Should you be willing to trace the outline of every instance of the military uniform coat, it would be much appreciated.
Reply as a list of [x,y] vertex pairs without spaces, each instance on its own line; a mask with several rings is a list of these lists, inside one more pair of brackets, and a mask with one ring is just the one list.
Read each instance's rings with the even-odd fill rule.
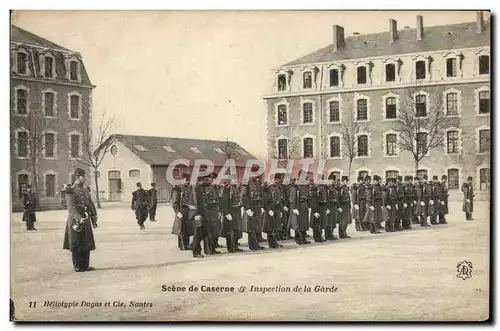
[[[93,213],[92,201],[89,192],[84,186],[79,184],[72,187],[68,187],[66,190],[66,202],[68,213],[63,244],[63,249],[78,252],[83,252],[95,250],[95,244],[92,225],[92,222],[97,222],[97,215]],[[75,222],[81,220],[82,216],[85,211],[89,214],[90,218],[83,223],[81,232],[76,232],[72,227]]]
[[435,215],[436,199],[435,200],[434,184],[433,182],[429,182],[424,188],[424,195],[426,199],[427,212],[427,216],[431,216],[431,217]]
[[327,208],[328,197],[327,194],[327,188],[325,185],[322,185],[318,186],[318,212],[320,215],[320,227],[321,229],[325,229],[327,224],[327,220],[328,216],[326,212]]
[[[352,216],[355,220],[356,221],[360,221],[359,204],[358,188],[357,184],[354,183],[352,186],[351,190],[352,204],[353,205],[352,210]],[[358,208],[355,207],[357,206]]]
[[27,192],[23,194],[23,212],[22,221],[25,222],[36,222],[36,216],[35,212],[37,208],[38,204],[37,199],[34,193],[32,192]]
[[403,184],[401,183],[397,183],[395,187],[396,195],[396,207],[397,205],[396,212],[396,218],[399,219],[404,219],[406,215],[404,206],[405,200],[405,189]]
[[[365,223],[374,223],[375,221],[375,216],[374,195],[374,190],[372,185],[369,184],[365,186],[365,191],[366,211],[362,222]],[[373,207],[373,211],[371,208],[369,207]]]
[[[294,185],[290,191],[290,228],[295,229],[302,231],[307,231],[309,228],[309,204],[308,200],[309,192],[308,186],[304,185]],[[299,215],[297,215],[292,211],[297,208]]]
[[[416,194],[416,199],[417,203],[416,210],[416,215],[418,216],[422,216],[426,217],[427,215],[426,200],[424,186],[423,184],[417,184],[415,188]],[[423,202],[423,207],[422,205]]]
[[[468,212],[472,213],[473,211],[473,201],[474,195],[473,188],[472,184],[471,184],[467,182],[462,185],[462,191],[464,195],[462,212]],[[471,202],[467,202],[468,199]]]
[[327,187],[326,191],[327,195],[327,207],[326,205],[327,211],[327,227],[333,229],[336,227],[337,221],[337,214],[336,209],[338,208],[338,204],[339,202],[336,188],[332,185]]
[[340,188],[340,208],[343,209],[339,212],[340,216],[340,223],[345,226],[348,224],[352,223],[351,208],[351,200],[349,187],[346,185],[342,185]]
[[387,195],[388,201],[387,199],[386,207],[389,206],[392,208],[387,208],[387,212],[388,216],[387,215],[387,220],[394,222],[398,217],[398,211],[396,206],[398,206],[397,201],[397,189],[396,185],[391,187],[387,187]]
[[[273,184],[265,187],[263,204],[265,212],[265,219],[266,223],[264,225],[263,232],[270,234],[278,234],[280,227],[280,219],[282,211],[282,202],[281,191],[276,184]],[[272,217],[269,213],[269,210],[273,212]]]
[[449,197],[448,189],[446,183],[438,183],[436,187],[437,191],[436,191],[438,202],[437,208],[438,210],[438,214],[440,215],[444,215],[448,214],[448,195]]
[[135,211],[136,219],[140,221],[142,221],[146,220],[148,216],[149,207],[149,197],[148,192],[141,188],[132,193],[132,204],[131,208]]
[[[257,183],[253,182],[243,187],[241,195],[241,201],[244,208],[243,215],[243,225],[242,227],[244,232],[256,231],[256,234],[260,226],[259,222],[260,222],[262,212],[263,204],[263,193],[261,189],[261,185]],[[252,209],[253,215],[248,217],[247,210]]]

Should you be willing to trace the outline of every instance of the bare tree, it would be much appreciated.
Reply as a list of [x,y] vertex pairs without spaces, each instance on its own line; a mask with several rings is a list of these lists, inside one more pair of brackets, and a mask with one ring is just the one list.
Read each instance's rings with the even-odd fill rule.
[[418,167],[420,162],[430,151],[443,146],[445,139],[445,130],[449,127],[459,127],[459,118],[447,116],[444,105],[442,91],[440,88],[428,89],[416,87],[405,90],[405,94],[401,97],[399,114],[395,122],[394,129],[399,135],[398,144],[401,151],[406,151],[411,152],[414,160],[415,174],[417,176]]
[[[298,126],[294,127],[290,125],[285,127],[278,127],[274,135],[270,135],[269,140],[270,151],[269,155],[278,160],[278,165],[281,167],[288,167],[290,159],[291,160],[303,157],[300,155],[301,149],[301,140],[300,136],[298,132]],[[287,150],[280,153],[279,146],[279,139],[286,139],[286,144]]]
[[[108,116],[105,111],[96,123],[94,121],[95,131],[94,131],[91,125],[86,125],[83,129],[81,141],[82,147],[82,155],[76,158],[76,162],[89,167],[93,173],[96,195],[96,202],[97,208],[101,208],[101,206],[97,173],[100,166],[104,158],[107,154],[111,146],[109,139],[111,132],[114,127],[115,121],[114,116]],[[70,151],[72,147],[68,145]]]
[[343,121],[342,128],[342,149],[341,154],[349,160],[348,171],[349,181],[351,178],[351,172],[353,160],[357,156],[358,152],[356,138],[357,140],[356,134],[360,132],[361,126],[359,122],[355,122],[351,112],[347,119]]
[[226,160],[231,159],[237,159],[239,155],[238,146],[237,144],[233,142],[228,140],[228,138],[226,138],[226,140],[223,144],[221,148],[225,156]]

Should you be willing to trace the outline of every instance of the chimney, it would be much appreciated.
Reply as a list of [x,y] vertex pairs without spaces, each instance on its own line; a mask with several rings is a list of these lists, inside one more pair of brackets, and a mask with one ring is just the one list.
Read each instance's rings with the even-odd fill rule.
[[482,33],[484,28],[484,20],[483,13],[482,11],[478,11],[477,14],[477,29],[476,27],[477,33]]
[[333,51],[336,51],[342,47],[344,43],[344,28],[338,25],[333,25]]
[[394,43],[396,41],[397,37],[397,21],[393,19],[389,19],[389,25],[390,39],[390,43]]
[[423,38],[423,32],[424,34],[423,27],[423,16],[419,15],[417,15],[417,40],[422,40]]

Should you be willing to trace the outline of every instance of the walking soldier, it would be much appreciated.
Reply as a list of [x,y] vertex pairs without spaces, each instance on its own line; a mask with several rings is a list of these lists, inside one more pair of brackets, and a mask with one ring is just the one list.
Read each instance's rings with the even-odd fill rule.
[[155,183],[151,183],[151,187],[148,191],[149,201],[149,218],[151,222],[155,222],[156,220],[157,200],[157,194],[156,185]]
[[228,252],[233,253],[243,251],[243,250],[237,247],[238,236],[241,220],[241,208],[240,193],[236,185],[231,185],[229,181],[225,181],[221,190],[220,209],[222,215],[222,232],[225,236],[226,240],[226,245]]
[[403,179],[401,175],[397,177],[397,182],[395,187],[396,195],[396,207],[395,230],[399,231],[403,230],[403,223],[406,223],[405,218],[406,218],[404,204],[405,199],[404,190],[404,186],[402,182]]
[[309,205],[308,199],[309,195],[309,190],[308,185],[301,184],[299,185],[293,185],[290,190],[290,227],[295,230],[295,240],[297,244],[301,245],[311,243],[306,238],[306,233],[308,229]]
[[463,184],[462,187],[462,191],[464,195],[463,207],[462,209],[464,213],[465,211],[466,220],[473,220],[472,216],[473,210],[473,199],[475,195],[474,194],[472,182],[472,177],[468,177],[468,182]]
[[263,231],[267,234],[267,239],[269,248],[277,248],[284,247],[278,243],[278,235],[280,228],[280,219],[282,211],[282,205],[281,192],[277,184],[278,179],[279,175],[276,175],[272,184],[265,186],[264,193],[263,206],[266,214],[265,218],[265,222]]
[[189,209],[192,204],[193,187],[189,183],[190,177],[188,174],[184,174],[185,182],[183,185],[178,185],[173,188],[172,205],[175,215],[174,224],[172,228],[172,233],[178,237],[178,247],[181,251],[190,250],[193,248],[189,245],[190,236],[193,235],[192,222],[194,215],[193,209]]
[[412,176],[405,176],[404,195],[404,200],[403,204],[404,216],[403,220],[402,225],[404,229],[410,229],[413,227],[411,226],[414,217],[413,213],[414,207],[414,188],[412,182]]
[[38,207],[38,201],[35,195],[31,189],[31,185],[26,185],[26,192],[23,193],[23,214],[22,219],[26,224],[26,228],[28,231],[37,229],[33,225],[36,221],[36,215],[35,213]]
[[144,223],[148,216],[149,204],[149,197],[147,192],[142,188],[142,184],[139,182],[136,183],[137,190],[132,193],[132,199],[131,208],[135,213],[138,224],[141,230],[145,229]]
[[348,184],[349,178],[348,176],[342,176],[342,180],[343,184],[340,188],[340,207],[339,212],[340,212],[339,235],[340,238],[352,238],[347,235],[347,228],[350,223],[352,223],[351,210],[351,203],[350,192]]
[[248,236],[248,244],[250,250],[257,250],[264,249],[264,247],[260,246],[256,231],[259,227],[260,217],[264,212],[263,206],[261,185],[257,181],[256,177],[251,177],[248,185],[244,187],[241,193],[242,194],[241,201],[244,208],[243,221],[243,231],[247,232]]
[[439,189],[437,193],[439,201],[438,203],[439,217],[439,224],[447,224],[445,217],[448,213],[448,199],[449,193],[448,195],[447,180],[447,176],[443,174],[442,178],[442,182],[437,184]]
[[63,249],[72,251],[72,255],[73,267],[76,272],[90,271],[95,269],[90,266],[90,251],[95,250],[95,243],[92,229],[97,227],[97,215],[88,190],[82,186],[85,182],[85,172],[82,168],[77,168],[74,173],[76,179],[73,185],[66,187],[66,203],[68,212],[68,216],[65,231],[63,245]]

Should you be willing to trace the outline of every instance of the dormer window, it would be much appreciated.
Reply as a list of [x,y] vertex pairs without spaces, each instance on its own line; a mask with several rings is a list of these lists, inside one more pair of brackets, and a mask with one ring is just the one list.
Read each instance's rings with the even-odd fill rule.
[[357,69],[357,84],[366,84],[367,80],[367,74],[366,67],[364,66],[359,66]]
[[312,72],[308,71],[303,73],[303,87],[304,89],[308,89],[312,88]]
[[278,76],[278,91],[285,91],[286,89],[286,75],[282,74],[281,74],[279,75]]
[[329,72],[329,82],[330,87],[339,86],[339,73],[338,69],[331,69]]
[[194,147],[189,148],[195,153],[200,154],[201,154],[201,152],[198,148]]
[[420,61],[416,61],[415,65],[416,79],[425,79],[426,77],[426,61],[422,60],[418,60]]
[[177,152],[170,146],[163,146],[163,149],[169,152],[173,153]]
[[55,77],[54,76],[54,58],[51,56],[45,56],[44,59],[44,77],[51,78]]
[[446,73],[447,77],[456,77],[457,75],[457,59],[455,58],[450,58],[446,59]]
[[28,54],[23,51],[18,51],[16,55],[17,67],[16,69],[18,74],[27,74],[28,72]]
[[134,145],[134,148],[138,150],[138,151],[145,152],[148,150],[142,145]]
[[393,82],[395,81],[396,73],[396,68],[395,64],[391,63],[387,64],[386,64],[385,68],[386,78],[386,82]]
[[78,81],[78,70],[79,64],[78,62],[73,60],[74,61],[70,61],[69,66],[69,79],[73,81]]

